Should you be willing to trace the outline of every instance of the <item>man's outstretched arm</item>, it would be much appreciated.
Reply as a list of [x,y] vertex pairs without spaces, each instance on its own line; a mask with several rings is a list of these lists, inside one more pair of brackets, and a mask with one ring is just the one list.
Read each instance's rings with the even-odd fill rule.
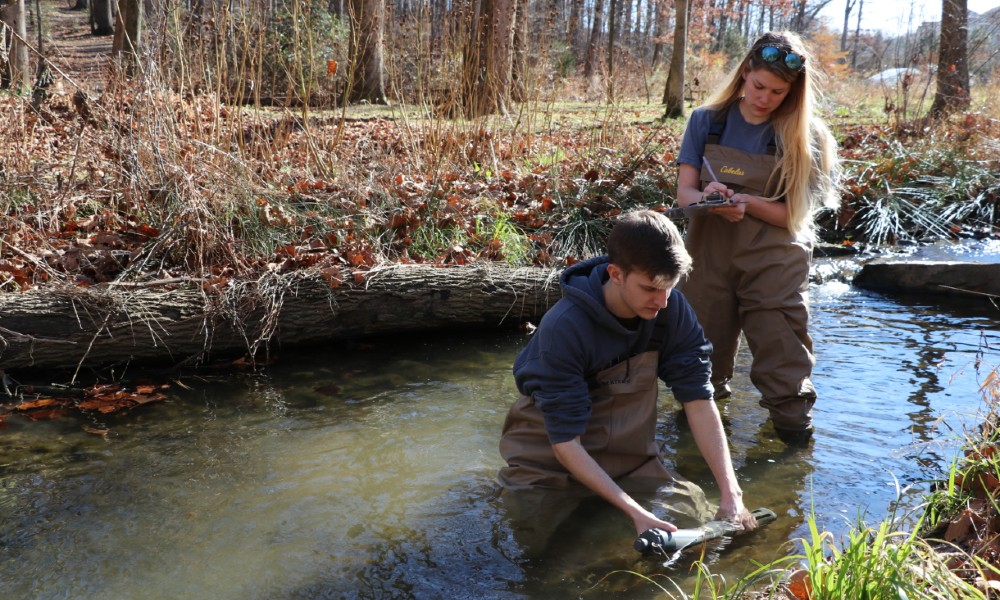
[[715,402],[707,399],[684,402],[684,409],[698,448],[713,474],[721,493],[720,506],[717,518],[725,518],[738,523],[748,530],[756,528],[756,519],[745,507],[743,501],[743,493],[737,481],[720,416]]
[[636,501],[617,485],[611,477],[599,466],[582,445],[579,436],[572,440],[553,444],[552,447],[554,454],[561,464],[579,481],[596,494],[623,512],[632,520],[638,535],[651,528],[657,528],[667,531],[676,531],[676,526],[660,519],[639,505]]

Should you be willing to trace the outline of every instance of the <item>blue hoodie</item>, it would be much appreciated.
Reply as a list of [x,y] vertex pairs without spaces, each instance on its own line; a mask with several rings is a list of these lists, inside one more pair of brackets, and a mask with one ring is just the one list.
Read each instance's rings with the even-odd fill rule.
[[[579,263],[565,270],[560,279],[563,296],[544,316],[525,348],[518,354],[513,369],[516,384],[520,393],[531,397],[543,416],[550,443],[569,441],[585,432],[591,413],[591,406],[587,378],[646,350],[656,321],[642,319],[635,330],[626,327],[606,308],[602,286],[608,279],[607,271],[608,259],[604,256]],[[672,290],[666,309],[667,328],[660,354],[658,375],[671,389],[676,400],[680,402],[712,398],[710,355],[712,349],[692,309],[679,291]]]

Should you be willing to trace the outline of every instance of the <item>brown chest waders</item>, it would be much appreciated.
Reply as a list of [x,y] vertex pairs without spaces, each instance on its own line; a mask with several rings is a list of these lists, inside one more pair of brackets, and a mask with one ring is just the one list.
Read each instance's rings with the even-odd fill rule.
[[[785,228],[773,226],[749,215],[734,223],[712,214],[698,214],[691,218],[685,240],[686,246],[694,261],[693,270],[680,287],[694,309],[714,348],[712,356],[712,381],[718,397],[724,397],[733,374],[741,333],[745,336],[753,357],[750,373],[751,380],[762,396],[760,404],[769,410],[771,419],[782,439],[807,441],[812,428],[812,409],[816,396],[810,377],[814,362],[812,341],[808,333],[808,277],[812,243],[798,239]],[[753,154],[718,145],[717,136],[710,136],[703,155],[711,164],[718,180],[737,192],[766,197],[774,194],[770,181],[776,160],[772,154]],[[704,165],[701,174],[703,188],[711,179]]]
[[[598,464],[629,494],[651,494],[675,516],[679,514],[699,523],[712,511],[701,488],[664,467],[655,437],[657,414],[659,345],[663,335],[654,333],[650,346],[645,351],[587,378],[592,402],[591,416],[580,442]],[[499,472],[499,482],[518,497],[520,520],[533,520],[532,527],[543,527],[537,521],[548,520],[552,529],[581,498],[593,494],[571,476],[555,457],[545,429],[542,413],[530,397],[522,395],[510,408],[503,429],[499,450],[508,465]]]

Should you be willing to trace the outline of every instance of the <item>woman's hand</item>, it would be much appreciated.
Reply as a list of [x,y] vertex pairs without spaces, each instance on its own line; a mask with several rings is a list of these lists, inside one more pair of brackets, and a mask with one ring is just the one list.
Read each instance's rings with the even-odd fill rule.
[[736,193],[734,191],[723,184],[718,182],[711,182],[707,184],[702,192],[702,201],[706,197],[713,193],[720,193],[724,198],[729,199]]
[[[708,210],[713,214],[716,214],[731,222],[739,222],[745,217],[747,204],[745,200],[736,197],[737,195],[727,188],[713,182],[706,187],[706,191],[713,186],[719,185],[729,191],[726,197],[733,203],[726,206],[714,207]],[[746,196],[741,193],[740,196]]]

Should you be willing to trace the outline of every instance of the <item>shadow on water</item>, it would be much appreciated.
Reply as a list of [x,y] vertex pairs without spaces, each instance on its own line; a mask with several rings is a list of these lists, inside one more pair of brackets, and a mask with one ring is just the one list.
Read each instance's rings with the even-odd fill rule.
[[[657,589],[633,573],[672,578],[683,590],[692,585],[691,555],[670,566],[637,556],[630,524],[619,513],[599,503],[585,503],[559,526],[540,555],[521,543],[493,481],[501,460],[496,449],[500,427],[514,393],[510,365],[525,339],[521,333],[496,333],[415,337],[284,355],[279,363],[260,372],[187,377],[171,391],[170,401],[103,422],[112,432],[106,439],[84,433],[80,421],[29,423],[12,416],[0,434],[0,596],[42,598],[322,598],[451,597],[502,598],[657,596]],[[788,449],[776,439],[747,376],[749,357],[742,354],[733,398],[720,405],[748,506],[773,508],[780,519],[754,534],[708,545],[705,559],[731,582],[755,562],[768,562],[799,549],[794,541],[807,535],[806,518],[813,513],[820,527],[841,535],[861,517],[880,520],[896,501],[912,505],[955,454],[962,433],[976,425],[981,377],[996,364],[1000,314],[911,300],[891,300],[830,281],[812,288],[818,392],[816,441],[806,449]],[[669,466],[704,488],[716,500],[713,481],[673,400],[665,393],[658,430]]]

